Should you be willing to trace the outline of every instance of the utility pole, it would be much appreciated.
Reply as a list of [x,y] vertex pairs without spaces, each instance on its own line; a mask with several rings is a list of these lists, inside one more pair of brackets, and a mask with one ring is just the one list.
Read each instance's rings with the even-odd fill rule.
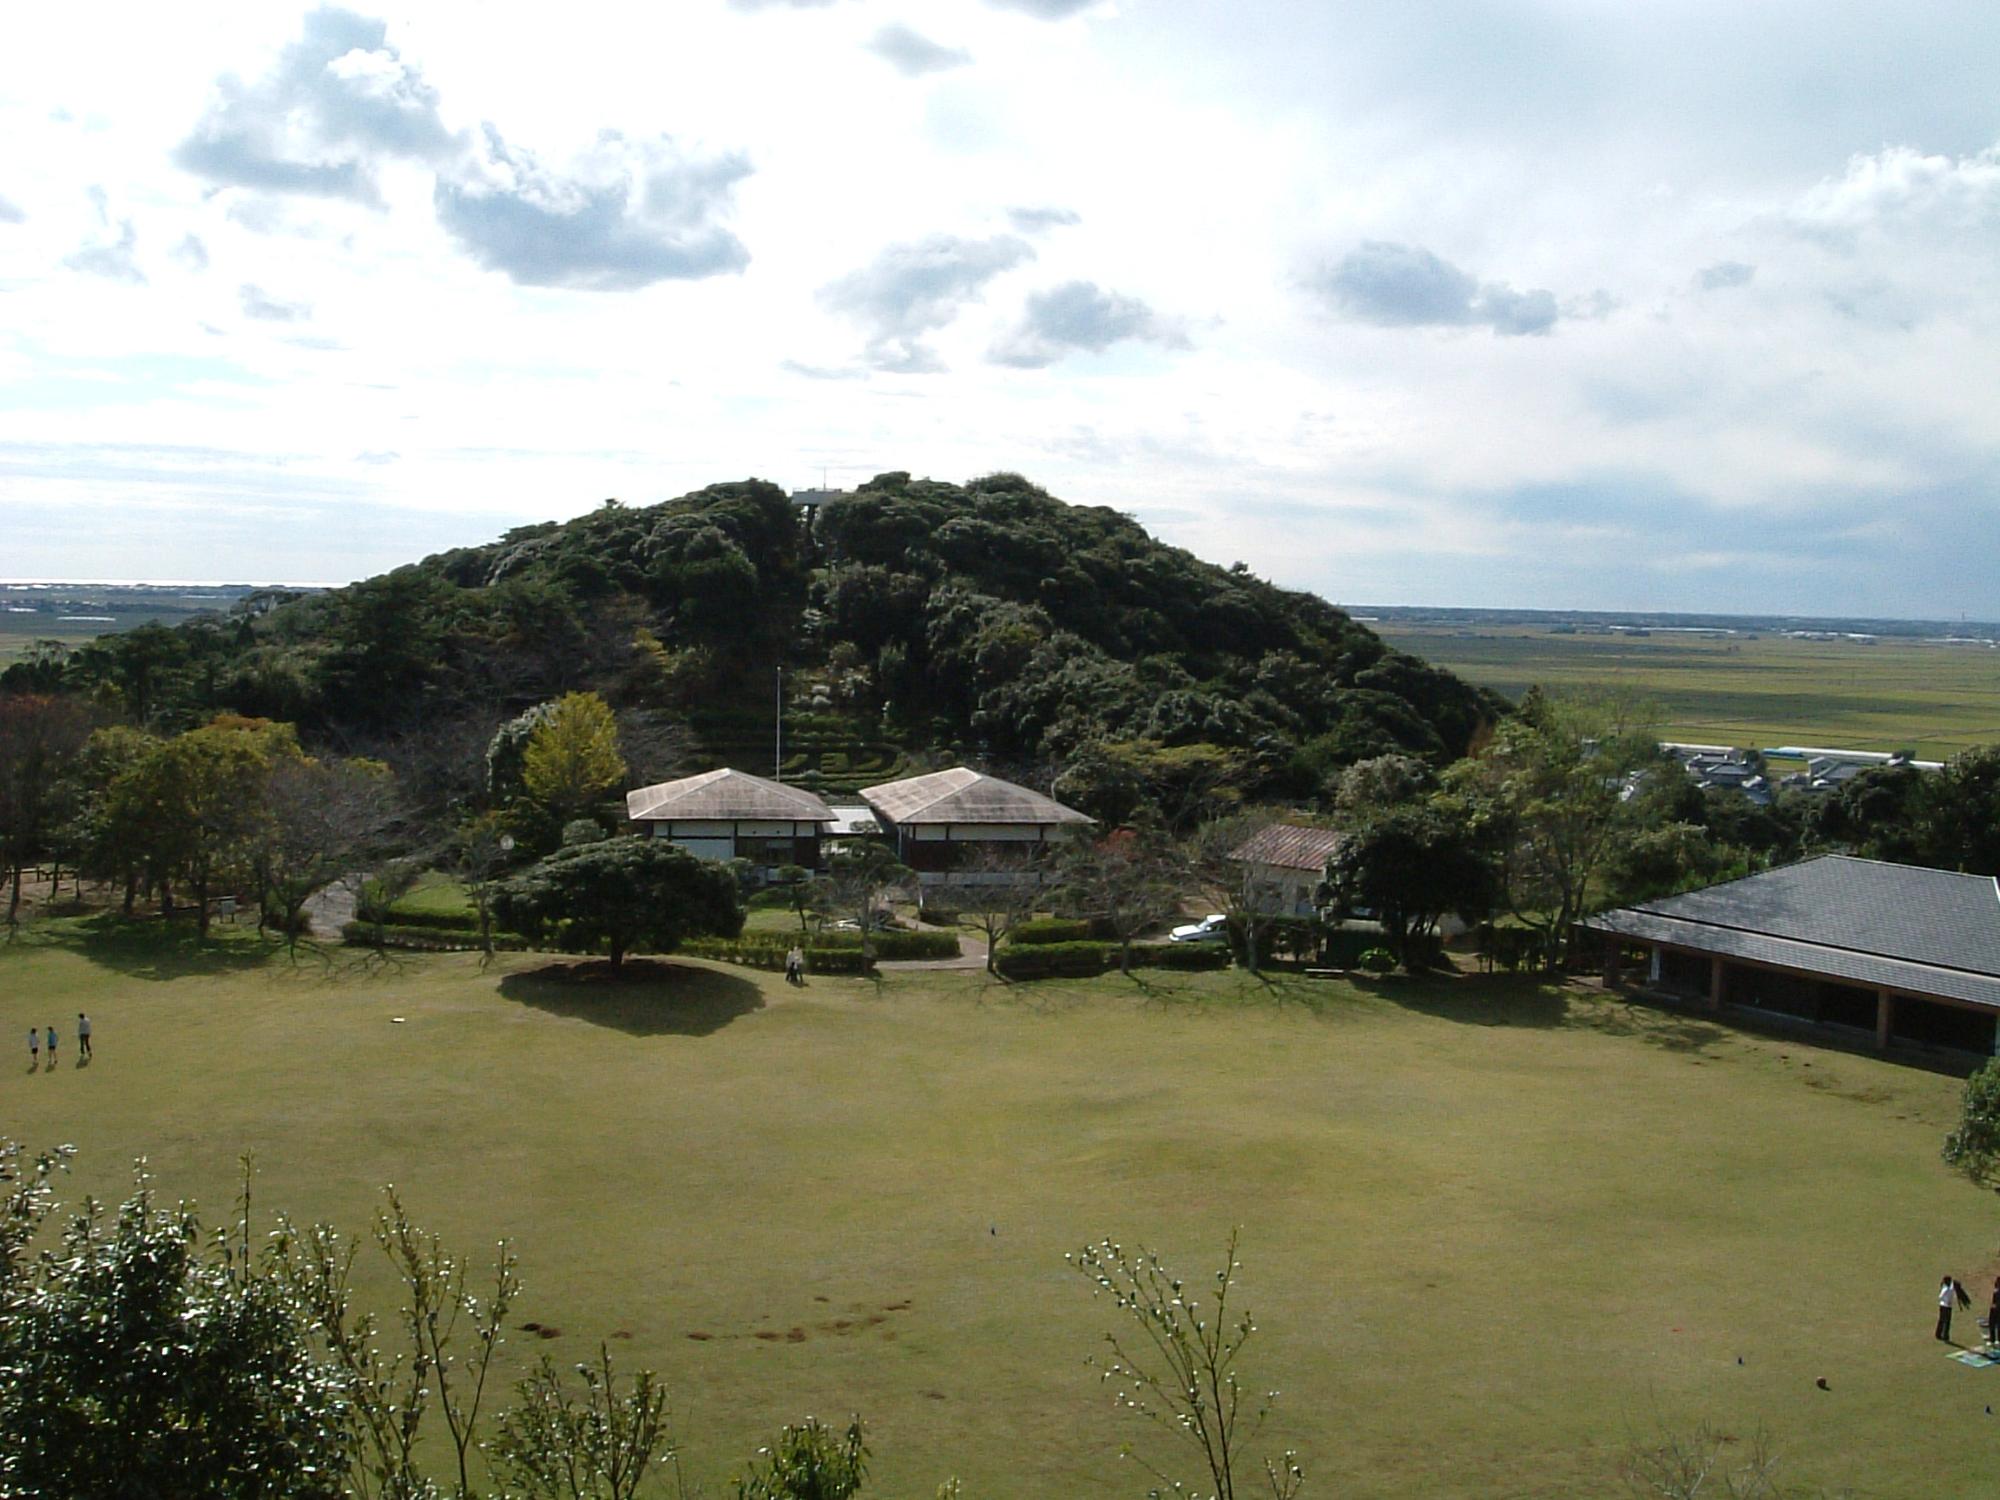
[[774,780],[782,782],[783,770],[782,737],[783,695],[783,670],[781,664],[776,670],[775,711],[774,720]]

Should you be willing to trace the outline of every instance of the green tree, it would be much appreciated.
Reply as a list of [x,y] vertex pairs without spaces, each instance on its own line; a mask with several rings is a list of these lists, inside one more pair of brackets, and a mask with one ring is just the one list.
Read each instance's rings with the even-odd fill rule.
[[108,813],[126,828],[120,839],[145,849],[148,866],[161,881],[171,910],[171,882],[181,880],[196,899],[198,930],[205,939],[211,921],[210,895],[222,884],[250,872],[255,843],[267,816],[260,791],[275,765],[301,758],[292,726],[226,715],[160,744],[114,783]]
[[1942,1152],[1944,1160],[1977,1183],[1992,1183],[2000,1172],[2000,1057],[1988,1061],[1966,1081],[1962,1095],[1960,1124],[1947,1137]]
[[540,808],[552,826],[558,828],[592,810],[626,776],[626,763],[620,752],[617,722],[607,702],[594,692],[567,693],[530,734],[522,757],[523,792]]
[[1925,777],[1917,808],[1916,846],[1921,861],[1936,867],[1983,875],[2000,875],[2000,744],[1972,748],[1953,756],[1940,772]]
[[1501,892],[1497,861],[1462,808],[1444,798],[1395,806],[1375,813],[1347,831],[1325,869],[1324,903],[1343,919],[1363,907],[1376,914],[1398,963],[1411,970],[1421,963],[1441,917],[1454,913],[1471,924],[1489,916]]
[[36,695],[0,694],[0,876],[11,877],[7,916],[10,926],[17,920],[24,870],[57,850],[59,830],[69,814],[73,783],[68,775],[70,764],[87,740],[92,729],[87,711],[72,700]]
[[131,726],[116,725],[97,730],[82,747],[72,767],[77,794],[74,812],[61,834],[62,846],[75,867],[86,876],[122,883],[124,916],[133,915],[139,883],[147,867],[149,830],[143,818],[121,816],[120,788],[131,784],[124,779],[158,747],[156,738]]
[[1448,786],[1463,796],[1482,832],[1501,838],[1507,900],[1524,922],[1548,934],[1551,962],[1556,961],[1574,926],[1591,908],[1599,875],[1616,845],[1644,826],[1644,802],[1630,795],[1634,772],[1662,770],[1666,764],[1646,705],[1623,694],[1535,694],[1518,715],[1499,726],[1481,756],[1451,767]]
[[61,1500],[116,1500],[145,1495],[203,1495],[228,1500],[331,1500],[346,1493],[348,1438],[345,1392],[338,1373],[310,1348],[310,1312],[282,1283],[261,1271],[251,1252],[247,1213],[228,1236],[204,1237],[191,1206],[160,1207],[145,1180],[112,1218],[92,1205],[70,1219],[57,1246],[37,1257],[22,1252],[53,1207],[47,1159],[21,1173],[18,1149],[7,1144],[0,1157],[14,1186],[6,1206],[8,1252],[0,1261],[0,1494]]
[[660,839],[618,837],[561,849],[498,887],[493,908],[504,924],[532,938],[551,937],[568,951],[591,951],[605,946],[613,969],[620,967],[627,952],[641,945],[660,954],[671,953],[685,938],[698,935],[737,936],[744,922],[735,882],[725,867],[698,858]]

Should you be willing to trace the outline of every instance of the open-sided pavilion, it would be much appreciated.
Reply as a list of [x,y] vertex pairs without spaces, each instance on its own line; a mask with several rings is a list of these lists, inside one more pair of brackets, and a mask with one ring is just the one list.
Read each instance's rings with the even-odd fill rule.
[[1606,982],[1621,983],[1635,949],[1643,953],[1645,986],[1716,1009],[1732,1008],[1781,1016],[1851,1038],[1871,1037],[1878,1050],[1903,1045],[1978,1055],[1994,1054],[2000,1003],[2000,884],[1992,878],[1830,854],[1692,892],[1604,913],[1582,924],[1604,936]]

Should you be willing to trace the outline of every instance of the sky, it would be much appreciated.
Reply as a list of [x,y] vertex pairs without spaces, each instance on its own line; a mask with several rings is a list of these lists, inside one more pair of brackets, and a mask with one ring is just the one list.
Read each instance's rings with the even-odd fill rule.
[[341,582],[616,498],[636,506],[751,474],[792,487],[852,485],[886,469],[951,480],[1015,470],[1067,500],[1125,510],[1163,539],[1342,603],[2000,617],[2000,7],[1987,0],[1231,0],[680,0],[657,5],[446,0],[355,10],[254,3],[6,7],[0,40],[0,577]]

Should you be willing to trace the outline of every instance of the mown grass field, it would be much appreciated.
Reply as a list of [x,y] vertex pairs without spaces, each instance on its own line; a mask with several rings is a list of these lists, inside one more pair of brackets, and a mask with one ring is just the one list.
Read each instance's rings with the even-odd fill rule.
[[[0,1130],[82,1148],[73,1188],[115,1197],[141,1154],[162,1186],[226,1216],[241,1152],[256,1156],[258,1203],[363,1229],[382,1183],[394,1182],[419,1218],[468,1250],[513,1236],[528,1284],[516,1318],[559,1328],[555,1340],[515,1333],[506,1359],[583,1358],[602,1340],[670,1378],[693,1470],[711,1490],[783,1420],[862,1412],[878,1456],[869,1494],[924,1497],[950,1473],[975,1497],[1137,1496],[1146,1484],[1117,1446],[1149,1435],[1121,1423],[1085,1360],[1115,1317],[1063,1264],[1063,1252],[1101,1234],[1156,1245],[1192,1274],[1209,1270],[1231,1225],[1242,1225],[1243,1301],[1259,1318],[1249,1380],[1285,1392],[1269,1443],[1298,1445],[1322,1496],[1604,1496],[1627,1445],[1666,1424],[1771,1432],[1792,1478],[1905,1497],[1981,1494],[2000,1482],[2000,1375],[1951,1364],[1929,1336],[1937,1275],[1948,1268],[1976,1288],[2000,1271],[1992,1198],[1946,1174],[1936,1149],[1955,1112],[1957,1081],[1508,978],[1348,985],[1218,974],[1001,988],[974,974],[909,974],[788,989],[779,976],[673,960],[612,986],[541,955],[416,957],[388,965],[341,950],[291,968],[241,932],[199,951],[185,938],[90,919],[35,925],[0,953],[0,1018],[17,1051],[0,1073]],[[54,1020],[64,1035],[61,1067],[29,1075],[24,1030]],[[83,1007],[96,1019],[98,1060],[75,1067],[72,1017]]]
[[1947,648],[1885,638],[1878,644],[1812,642],[1767,635],[1756,639],[1555,635],[1537,627],[1485,627],[1469,638],[1445,629],[1398,629],[1386,623],[1376,628],[1389,643],[1515,697],[1536,682],[1548,688],[1619,687],[1641,693],[1663,706],[1662,738],[1743,746],[1818,745],[1885,751],[1914,748],[1922,758],[1941,759],[1972,745],[2000,742],[2000,650]]

